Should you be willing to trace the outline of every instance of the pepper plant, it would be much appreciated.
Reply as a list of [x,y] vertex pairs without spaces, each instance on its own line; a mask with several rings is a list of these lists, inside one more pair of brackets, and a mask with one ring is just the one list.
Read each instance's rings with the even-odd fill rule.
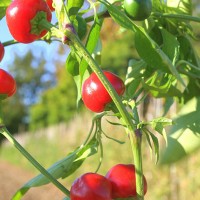
[[[0,132],[42,173],[27,183],[14,194],[13,200],[21,199],[31,187],[37,187],[51,182],[65,194],[67,199],[102,199],[104,195],[96,195],[102,187],[107,199],[133,199],[142,200],[147,190],[148,181],[144,177],[142,162],[143,158],[141,145],[143,139],[147,140],[149,146],[154,152],[156,156],[156,162],[159,161],[159,141],[154,132],[158,132],[167,141],[165,126],[173,125],[172,120],[165,117],[172,103],[176,100],[186,102],[199,95],[200,83],[200,63],[199,58],[192,44],[195,35],[190,22],[200,23],[200,18],[192,16],[192,0],[184,0],[167,1],[161,0],[144,0],[126,1],[105,0],[87,1],[89,6],[85,8],[83,0],[53,0],[51,9],[44,0],[16,0],[12,2],[9,0],[5,0],[0,3],[0,18],[6,17],[8,27],[15,40],[2,43],[4,47],[17,43],[30,43],[39,40],[50,43],[58,40],[64,45],[68,45],[71,51],[66,60],[66,68],[75,81],[77,88],[77,106],[83,101],[88,108],[94,112],[91,128],[84,143],[65,157],[54,164],[47,170],[42,167],[14,138],[6,128],[6,124],[3,123],[3,113],[0,117]],[[88,177],[100,177],[108,186],[98,185],[98,188],[90,184],[95,182],[92,178],[86,187],[88,193],[80,196],[81,191],[71,191],[61,184],[57,179],[66,178],[81,166],[86,159],[99,151],[103,156],[103,147],[101,138],[104,133],[101,126],[101,120],[107,116],[117,117],[118,123],[109,122],[114,126],[123,126],[131,144],[134,161],[130,161],[130,166],[133,166],[132,176],[128,177],[131,184],[127,189],[131,195],[119,197],[112,194],[109,179],[102,178],[101,175],[93,175]],[[124,81],[112,73],[112,66],[108,66],[110,72],[105,73],[101,68],[99,56],[95,50],[101,51],[102,47],[99,42],[101,39],[100,35],[104,20],[109,17],[124,31],[131,31],[134,35],[133,39],[140,59],[129,59],[126,76]],[[165,111],[163,115],[150,121],[142,121],[137,108],[145,99],[149,94],[154,98],[163,98],[166,103],[162,106]],[[51,11],[55,13],[57,21],[55,25],[51,23]],[[87,176],[83,174],[74,184],[81,180]],[[103,162],[97,164],[97,172]],[[115,142],[121,142],[112,137]],[[136,13],[140,18],[135,17]],[[111,78],[107,75],[111,73]],[[80,188],[73,186],[72,188]]]

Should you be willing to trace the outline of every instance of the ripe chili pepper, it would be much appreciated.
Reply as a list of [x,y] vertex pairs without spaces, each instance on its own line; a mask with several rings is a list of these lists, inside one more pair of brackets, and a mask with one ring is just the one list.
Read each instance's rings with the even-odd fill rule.
[[[124,198],[135,197],[137,196],[136,189],[136,183],[135,166],[131,164],[117,164],[110,169],[106,175],[106,178],[111,182],[112,188],[112,198]],[[144,184],[144,194],[146,194],[147,190],[147,182],[145,176],[143,176]]]
[[16,83],[14,79],[9,73],[2,69],[0,69],[0,98],[1,100],[11,96],[16,92]]
[[[95,73],[92,73],[88,79],[87,78],[83,84],[82,91],[82,98],[85,105],[88,108],[92,111],[95,112],[100,112],[104,111],[106,105],[112,101],[112,99],[107,91],[96,75]],[[108,71],[104,71],[103,73],[119,95],[122,96],[125,90],[125,87],[123,82],[119,77],[112,73]]]
[[[44,29],[40,27],[39,28],[38,22],[44,19],[45,19],[49,21],[50,23],[52,16],[51,12],[47,4],[44,0],[14,0],[9,6],[6,11],[6,19],[9,30],[14,39],[22,43],[30,43],[44,36],[47,32],[48,31]],[[37,20],[33,21],[38,14],[40,14],[40,19],[38,16]]]
[[103,176],[95,173],[86,173],[76,179],[72,185],[70,192],[70,199],[73,200],[112,200],[111,195],[111,185],[109,181]]

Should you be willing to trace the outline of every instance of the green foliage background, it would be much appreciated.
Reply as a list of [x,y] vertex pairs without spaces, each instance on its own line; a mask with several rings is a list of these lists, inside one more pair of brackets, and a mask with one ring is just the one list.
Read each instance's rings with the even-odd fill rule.
[[47,127],[50,125],[69,121],[73,116],[76,112],[76,87],[72,77],[67,74],[63,65],[61,64],[62,65],[57,65],[56,74],[57,84],[53,87],[47,90],[42,94],[38,103],[34,105],[31,106],[30,115],[30,127],[29,125],[30,130],[35,130],[40,128]]

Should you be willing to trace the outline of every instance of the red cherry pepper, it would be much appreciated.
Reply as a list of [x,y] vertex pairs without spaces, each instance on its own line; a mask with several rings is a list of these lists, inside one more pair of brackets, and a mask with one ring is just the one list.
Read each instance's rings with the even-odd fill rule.
[[[44,0],[14,0],[9,6],[6,11],[6,19],[8,27],[13,38],[19,42],[24,43],[30,43],[44,36],[47,32],[47,30],[41,29],[42,28],[35,26],[37,27],[33,27],[30,20],[33,20],[39,12],[43,11],[46,15],[46,18],[50,23],[52,16],[51,12],[47,4]],[[37,30],[37,34],[36,32],[32,33],[34,28]]]
[[111,185],[109,181],[103,176],[95,173],[86,173],[76,179],[72,185],[70,192],[70,199],[73,200],[112,200],[111,195]]
[[[92,111],[95,112],[100,112],[104,111],[106,105],[112,101],[112,99],[107,91],[96,75],[95,73],[92,73],[88,79],[87,78],[83,84],[82,91],[82,98],[85,105],[88,108]],[[108,71],[103,71],[104,74],[116,91],[120,96],[124,93],[125,89],[124,83],[123,82],[119,77],[112,73]]]
[[0,69],[0,98],[1,100],[11,96],[16,92],[16,83],[14,79],[9,73],[2,69]]
[[[112,198],[124,198],[135,197],[137,196],[136,189],[136,185],[135,166],[131,164],[118,164],[111,168],[106,175],[106,178],[111,182],[112,188]],[[146,194],[147,190],[147,182],[145,176],[143,176],[144,184],[144,194]]]

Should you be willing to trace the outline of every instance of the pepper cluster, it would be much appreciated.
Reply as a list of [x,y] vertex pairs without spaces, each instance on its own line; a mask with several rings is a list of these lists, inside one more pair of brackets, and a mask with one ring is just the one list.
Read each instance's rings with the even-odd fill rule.
[[[132,164],[117,164],[110,169],[105,176],[95,173],[88,173],[84,174],[75,180],[73,184],[72,185],[70,192],[70,199],[73,200],[110,200],[114,199],[123,198],[136,197],[137,195],[136,191],[136,187],[135,166]],[[144,194],[146,194],[147,190],[147,182],[145,177],[143,174],[144,184]]]

